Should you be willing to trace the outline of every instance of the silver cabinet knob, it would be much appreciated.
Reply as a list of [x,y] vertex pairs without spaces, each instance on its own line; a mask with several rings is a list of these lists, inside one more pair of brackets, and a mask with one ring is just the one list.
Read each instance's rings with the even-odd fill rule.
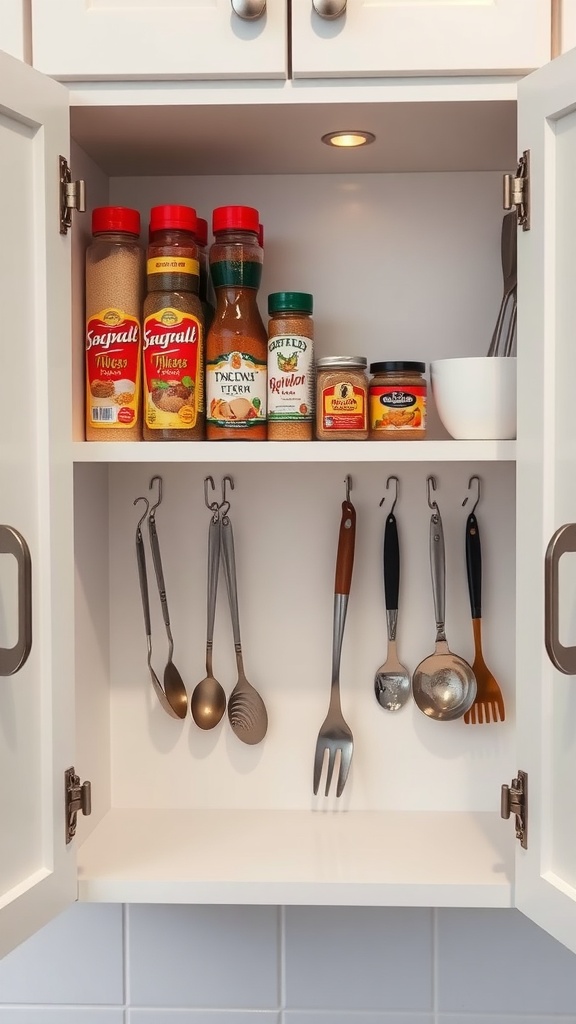
[[563,673],[569,675],[576,675],[576,647],[567,647],[562,644],[559,637],[559,623],[560,615],[558,586],[559,582],[559,563],[563,554],[576,552],[576,524],[570,523],[559,528],[552,537],[549,543],[545,558],[545,644],[548,655],[554,666]]
[[333,20],[338,18],[344,14],[346,10],[346,0],[312,0],[312,5],[315,12],[324,19],[329,20]]
[[236,15],[243,20],[256,20],[263,16],[266,10],[266,0],[231,0],[231,6]]

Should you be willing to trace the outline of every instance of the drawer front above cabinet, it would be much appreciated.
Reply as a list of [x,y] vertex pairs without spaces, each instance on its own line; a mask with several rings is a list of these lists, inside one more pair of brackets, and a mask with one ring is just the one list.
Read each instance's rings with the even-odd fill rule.
[[294,77],[492,74],[519,74],[538,67],[550,60],[551,0],[451,0],[445,3],[438,0],[292,0],[292,56]]
[[280,79],[286,77],[287,57],[286,7],[284,0],[171,0],[170,5],[158,0],[93,0],[89,4],[84,0],[32,0],[33,57],[36,68],[60,80],[155,80]]

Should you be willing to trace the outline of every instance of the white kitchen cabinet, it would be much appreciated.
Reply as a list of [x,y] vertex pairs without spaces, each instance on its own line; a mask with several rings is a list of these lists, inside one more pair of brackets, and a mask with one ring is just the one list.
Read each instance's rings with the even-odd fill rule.
[[[160,0],[150,0],[136,4],[129,0],[96,0],[87,5],[84,0],[32,0],[32,23],[34,67],[61,80],[128,79],[273,79],[286,77],[288,57],[287,38],[287,12],[284,3],[277,0],[234,0],[235,8],[226,0],[178,0],[168,6]],[[251,4],[264,13],[250,21],[241,15]]]
[[27,16],[27,7],[24,0],[3,0],[2,9],[2,16],[0,22],[0,50],[20,59],[29,61],[31,45],[29,20]]
[[388,0],[292,0],[292,65],[294,77],[325,77],[397,75],[522,74],[550,60],[550,33],[551,9],[549,0],[535,0],[528,4],[521,0],[478,3],[462,0],[446,4],[440,0],[427,0],[423,3]]
[[[520,235],[520,409],[518,442],[455,442],[446,438],[434,417],[429,441],[404,443],[86,444],[83,439],[83,254],[90,218],[75,214],[72,238],[58,235],[56,153],[68,154],[68,137],[41,111],[65,100],[65,89],[6,58],[1,64],[2,85],[22,126],[10,157],[26,182],[38,191],[49,166],[54,207],[36,190],[29,265],[34,269],[35,323],[49,327],[34,333],[38,418],[26,461],[33,469],[23,511],[36,517],[30,531],[37,616],[47,652],[36,672],[13,677],[23,708],[19,729],[0,736],[5,778],[23,774],[39,739],[32,710],[43,718],[41,865],[62,899],[71,899],[75,859],[80,899],[165,902],[519,907],[575,950],[571,880],[575,858],[559,811],[571,801],[572,747],[570,683],[548,672],[543,637],[542,561],[550,533],[574,512],[568,487],[573,433],[559,415],[569,405],[570,235],[549,176],[570,204],[573,55],[567,55],[528,79],[521,101],[521,147],[532,149],[533,229]],[[256,204],[265,227],[266,253],[262,293],[289,288],[314,292],[318,355],[354,349],[375,358],[431,358],[486,351],[500,298],[501,173],[516,162],[516,85],[510,81],[295,83],[207,87],[105,84],[72,91],[73,176],[86,178],[89,202],[138,206],[144,215],[157,201],[189,202],[203,215],[224,202]],[[210,734],[164,715],[149,684],[134,552],[135,498],[146,493],[153,474],[163,475],[164,499],[157,516],[179,665],[189,693],[204,673],[205,551],[209,515],[204,506],[203,477],[234,476],[233,508],[246,669],[266,700],[271,728],[258,747],[242,746],[224,721]],[[436,475],[448,550],[447,631],[453,649],[472,659],[472,643],[465,575],[463,502],[471,473],[483,479],[479,518],[484,548],[484,635],[486,659],[503,685],[508,720],[493,727],[430,722],[411,705],[389,716],[374,701],[372,678],[386,651],[380,552],[385,511],[378,506],[390,473],[400,477],[398,516],[403,564],[399,632],[400,653],[410,669],[433,648],[434,624],[429,576],[426,477]],[[351,776],[341,800],[312,796],[312,751],[328,702],[334,557],[346,473],[358,513],[357,551],[342,667],[342,707],[356,739]],[[24,886],[3,883],[0,947],[7,950],[56,910],[35,863]],[[530,776],[528,851],[516,846],[512,824],[499,819],[500,786],[522,769]],[[77,838],[66,848],[63,825],[63,773],[70,764],[93,785],[93,814],[79,820]],[[357,153],[332,153],[319,140],[344,114],[376,133],[376,143]],[[229,693],[235,681],[231,631],[221,584],[215,640],[215,671]],[[14,810],[14,793],[2,783],[0,809],[25,852],[30,816]],[[166,653],[149,558],[156,669]],[[68,261],[73,260],[72,341],[69,337]],[[17,517],[18,509],[4,503],[3,520]],[[44,107],[32,107],[32,89],[39,89]],[[70,679],[76,675],[75,723]]]
[[62,80],[286,78],[290,72],[294,77],[362,77],[403,75],[522,74],[545,63],[550,57],[551,0],[488,0],[480,3],[470,0],[407,2],[403,0],[347,0],[268,0],[264,15],[247,21],[234,12],[249,7],[258,12],[264,0],[208,0],[201,3],[182,0],[168,8],[157,0],[138,5],[129,0],[96,0],[88,5],[83,0],[32,0],[34,66]]
[[576,4],[575,0],[562,0],[560,11],[560,41],[561,51],[565,52],[572,48],[576,47]]

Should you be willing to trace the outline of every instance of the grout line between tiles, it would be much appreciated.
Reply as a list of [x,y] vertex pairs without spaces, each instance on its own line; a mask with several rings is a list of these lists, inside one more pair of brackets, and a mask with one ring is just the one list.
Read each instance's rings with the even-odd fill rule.
[[434,1024],[438,1024],[439,1016],[439,955],[438,950],[439,916],[439,912],[438,908],[433,908],[432,913],[432,1009]]
[[279,1023],[283,1024],[285,1018],[286,1000],[286,906],[279,906],[279,929],[278,952],[279,988],[280,1006]]
[[129,918],[129,907],[125,902],[122,906],[122,953],[123,961],[122,965],[123,981],[123,991],[125,1024],[127,1024],[128,1018],[128,1010],[130,1003],[130,988],[129,965],[129,935],[130,931]]

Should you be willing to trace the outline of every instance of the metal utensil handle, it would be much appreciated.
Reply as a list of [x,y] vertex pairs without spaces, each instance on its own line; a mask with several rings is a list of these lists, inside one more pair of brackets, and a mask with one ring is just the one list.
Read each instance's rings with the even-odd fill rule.
[[437,510],[430,518],[430,560],[433,595],[437,634],[435,642],[446,641],[445,630],[445,550],[443,528],[440,514]]
[[212,647],[214,628],[220,558],[221,546],[221,525],[220,520],[211,518],[209,527],[208,548],[207,591],[207,647]]
[[386,519],[384,538],[383,555],[384,563],[383,567],[384,575],[385,599],[387,610],[398,610],[399,591],[400,559],[399,541],[396,517],[391,512]]
[[159,594],[164,622],[168,632],[170,629],[170,622],[166,592],[158,536],[155,522],[155,518],[152,514],[148,519],[150,542],[153,560]]
[[547,652],[554,666],[563,673],[569,675],[576,675],[576,647],[566,647],[560,642],[559,633],[559,563],[563,554],[576,552],[576,523],[570,523],[562,526],[555,532],[550,541],[545,555],[545,644]]
[[354,561],[356,522],[356,510],[349,500],[342,502],[342,513],[338,543],[335,578],[335,594],[349,595]]
[[342,647],[346,617],[349,598],[348,594],[334,594],[333,630],[332,659],[332,689],[339,690],[339,678]]
[[147,640],[151,637],[151,623],[149,599],[147,574],[146,559],[143,537],[139,527],[136,532],[136,550],[138,570],[143,612]]
[[238,652],[241,648],[241,640],[238,603],[234,540],[231,520],[226,516],[221,525],[221,545],[222,559],[231,615],[234,644]]
[[16,559],[18,570],[18,638],[15,645],[11,648],[0,648],[0,676],[10,676],[15,674],[24,664],[29,656],[32,645],[32,571],[30,550],[26,541],[22,534],[14,528],[6,525],[0,525],[0,553],[13,555]]
[[468,517],[466,525],[466,536],[465,545],[468,586],[472,620],[481,618],[482,570],[482,564],[481,543],[478,523],[475,514],[471,513]]

